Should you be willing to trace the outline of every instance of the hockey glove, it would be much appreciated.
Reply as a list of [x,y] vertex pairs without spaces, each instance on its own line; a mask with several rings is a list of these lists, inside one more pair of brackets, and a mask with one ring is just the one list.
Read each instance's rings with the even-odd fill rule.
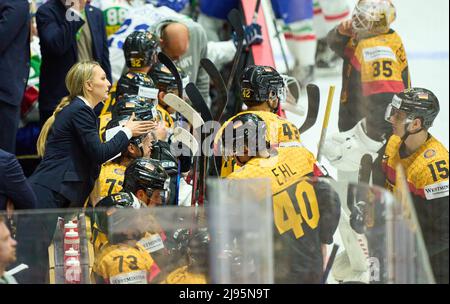
[[[253,23],[247,26],[244,26],[245,37],[244,42],[244,47],[248,47],[254,45],[261,44],[263,41],[261,26],[257,23]],[[235,32],[233,32],[232,37],[233,37],[233,41],[236,47],[237,47],[238,43],[237,37]]]

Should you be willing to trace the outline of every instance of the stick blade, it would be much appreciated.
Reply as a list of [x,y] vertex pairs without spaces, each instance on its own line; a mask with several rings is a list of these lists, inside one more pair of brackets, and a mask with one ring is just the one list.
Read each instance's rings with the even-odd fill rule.
[[303,124],[299,129],[301,135],[309,129],[316,123],[319,111],[320,103],[320,90],[318,86],[314,84],[308,84],[306,90],[307,88],[308,103],[308,107],[307,116]]
[[164,98],[164,102],[187,119],[192,125],[195,129],[196,129],[204,124],[204,122],[202,118],[199,113],[194,110],[191,106],[182,99],[179,97],[173,94],[169,93]]
[[[203,58],[200,63],[205,70],[209,76],[214,86],[218,92],[218,97],[215,102],[216,102],[216,108],[215,106],[216,111],[212,112],[212,116],[214,120],[218,121],[221,115],[223,110],[226,106],[228,102],[228,94],[224,79],[219,71],[212,61],[207,58]],[[214,110],[213,106],[210,110]]]
[[158,56],[158,60],[167,67],[175,78],[176,80],[178,91],[178,95],[181,99],[183,96],[183,85],[181,77],[178,70],[176,66],[170,58],[164,53],[159,51]]

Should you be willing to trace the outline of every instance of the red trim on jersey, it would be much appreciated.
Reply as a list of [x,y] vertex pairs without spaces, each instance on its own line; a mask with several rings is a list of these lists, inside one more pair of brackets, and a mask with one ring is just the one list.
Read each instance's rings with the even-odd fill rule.
[[148,276],[148,282],[152,282],[153,279],[161,272],[159,266],[154,262],[151,267],[150,270],[150,272]]
[[382,93],[397,93],[403,91],[405,88],[404,83],[401,81],[374,81],[370,82],[362,83],[362,87],[363,95],[366,96]]
[[333,15],[324,15],[325,20],[328,21],[335,21],[341,19],[342,19],[348,16],[350,12],[349,11],[345,11],[344,13]]
[[386,176],[389,181],[390,182],[395,185],[396,179],[396,171],[392,168],[386,164],[384,164],[382,165],[383,171],[384,171]]
[[304,41],[312,41],[317,39],[317,37],[315,34],[301,35],[294,35],[291,33],[287,33],[286,32],[285,37],[287,40]]
[[320,167],[315,164],[313,166],[313,175],[316,177],[321,177],[325,176],[325,175],[320,168]]
[[361,65],[355,55],[355,50],[351,48],[347,47],[344,50],[344,56],[349,60],[351,65],[359,72],[361,71]]
[[423,198],[426,198],[425,194],[424,189],[419,189],[414,186],[415,185],[410,182],[408,182],[408,186],[410,191],[413,195],[419,196]]
[[[386,164],[383,164],[382,167],[388,180],[391,184],[396,185],[396,171],[392,168]],[[409,182],[408,183],[408,187],[411,194],[422,197],[422,198],[426,198],[425,194],[424,189],[419,189],[415,187],[413,183]]]

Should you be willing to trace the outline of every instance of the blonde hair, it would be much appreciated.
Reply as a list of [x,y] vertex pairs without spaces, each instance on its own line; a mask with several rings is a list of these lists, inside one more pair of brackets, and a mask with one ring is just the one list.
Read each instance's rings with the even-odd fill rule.
[[93,75],[93,71],[95,66],[100,66],[98,62],[92,61],[85,61],[74,64],[67,74],[65,79],[65,83],[66,87],[69,92],[69,95],[64,97],[56,107],[51,117],[47,119],[47,120],[43,126],[37,141],[37,150],[38,156],[43,157],[45,150],[46,143],[49,132],[55,120],[57,114],[65,107],[77,96],[86,96],[85,88],[84,84],[88,81],[92,79]]

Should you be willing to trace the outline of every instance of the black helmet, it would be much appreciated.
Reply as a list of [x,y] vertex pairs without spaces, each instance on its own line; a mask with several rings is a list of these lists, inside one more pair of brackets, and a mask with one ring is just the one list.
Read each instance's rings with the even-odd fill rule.
[[210,235],[207,228],[199,228],[192,236],[189,241],[188,245],[188,249],[190,262],[190,271],[203,272],[203,273],[208,271],[209,261],[209,253]]
[[[158,62],[152,67],[148,74],[151,78],[156,86],[160,91],[172,93],[178,89],[176,80],[174,76],[168,68],[162,63]],[[183,89],[189,81],[185,72],[177,66],[178,71],[183,82]]]
[[152,146],[152,150],[151,157],[152,159],[159,160],[161,165],[166,171],[166,173],[170,176],[176,175],[178,171],[178,167],[177,160],[173,155],[170,150],[170,145],[168,142],[160,141],[156,141]]
[[160,162],[156,160],[143,158],[138,158],[131,162],[131,164],[126,168],[123,186],[123,190],[129,191],[135,193],[139,190],[145,190],[150,197],[153,190],[166,190],[166,180],[168,179],[168,175],[165,170],[162,166]]
[[[130,116],[120,116],[108,122],[105,133],[105,140],[108,141],[113,137],[120,131],[122,126],[129,120]],[[129,143],[133,144],[135,146],[140,149],[142,157],[144,153],[143,147],[143,143],[145,139],[148,135],[148,132],[147,134],[143,134],[139,136],[133,137],[129,140]],[[121,152],[126,154],[126,152],[128,148]]]
[[151,99],[135,95],[125,95],[117,99],[116,103],[112,109],[112,120],[116,120],[120,118],[125,119],[123,118],[128,117],[135,113],[136,119],[145,121],[150,120],[156,119],[158,114],[156,108],[157,102]]
[[[127,217],[127,213],[115,212],[119,209],[131,208],[136,209],[141,209],[141,204],[138,200],[133,197],[133,195],[127,192],[119,192],[105,197],[96,204],[96,208],[94,210],[94,216],[95,222],[99,230],[108,236],[109,241],[111,242],[112,234],[117,234],[118,230],[120,226],[125,226],[128,220]],[[111,233],[110,227],[113,227],[115,233]]]
[[242,155],[244,145],[249,149],[249,155],[256,156],[258,152],[267,151],[270,145],[267,138],[267,127],[264,121],[258,116],[252,113],[245,113],[234,118],[224,129],[222,135],[222,145],[224,156],[231,156],[235,154]]
[[274,96],[270,95],[275,93],[277,98],[283,98],[284,83],[283,79],[275,69],[269,66],[257,66],[253,65],[247,67],[241,75],[241,93],[240,91],[241,99],[248,105],[252,105],[264,103]]
[[158,94],[159,90],[154,84],[150,77],[143,73],[135,73],[129,72],[120,78],[117,84],[116,94],[116,98],[120,98],[122,96],[126,94],[131,95],[137,95],[148,98],[154,100],[158,100]]
[[395,110],[407,113],[407,118],[411,120],[418,118],[421,119],[423,128],[427,129],[432,126],[434,120],[440,111],[439,102],[436,96],[429,90],[422,88],[411,88],[403,91],[403,92],[395,94],[392,101],[388,106],[385,117],[388,122],[390,118]]
[[152,64],[156,62],[156,56],[159,50],[159,38],[155,34],[148,31],[136,31],[127,36],[125,41],[123,47],[127,68],[139,68],[151,66]]

